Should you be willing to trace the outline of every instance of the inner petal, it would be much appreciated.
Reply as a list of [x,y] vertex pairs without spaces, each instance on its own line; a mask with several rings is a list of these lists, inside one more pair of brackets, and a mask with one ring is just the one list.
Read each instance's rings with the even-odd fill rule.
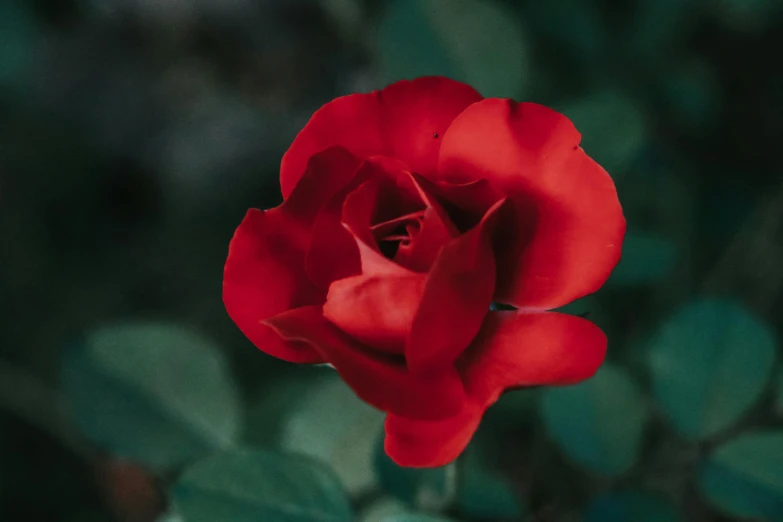
[[[395,224],[403,223],[409,220],[414,219],[426,209],[426,205],[417,192],[388,179],[382,182],[381,189],[377,194],[377,198],[371,219],[371,229],[380,226],[394,228]],[[404,176],[404,173],[398,173],[397,176]]]
[[373,225],[369,228],[373,237],[381,252],[386,258],[394,260],[400,248],[411,244],[412,238],[419,226],[419,223],[425,210],[417,211]]
[[408,172],[397,172],[396,179],[374,180],[368,186],[356,191],[347,199],[344,207],[343,222],[359,241],[385,258],[406,269],[421,273],[427,272],[443,246],[459,235],[459,231],[437,199],[419,184],[416,176]]
[[415,221],[408,222],[407,233],[410,238],[409,243],[399,247],[394,258],[396,262],[416,272],[426,272],[430,269],[442,247],[460,234],[450,217],[435,194],[428,190],[426,186],[421,183],[422,178],[412,173],[399,180],[399,184],[411,191],[415,191],[426,206],[425,210],[418,214]]
[[[412,222],[419,222],[424,216],[426,209],[422,209],[379,223],[370,226],[371,231],[372,229],[374,237],[388,237],[396,231]],[[403,230],[402,235],[406,235],[408,233]]]
[[440,213],[430,205],[427,209],[405,215],[371,227],[372,232],[380,251],[388,258],[407,268],[416,272],[426,272],[443,246],[457,234],[448,222],[444,222],[443,218],[445,214]]

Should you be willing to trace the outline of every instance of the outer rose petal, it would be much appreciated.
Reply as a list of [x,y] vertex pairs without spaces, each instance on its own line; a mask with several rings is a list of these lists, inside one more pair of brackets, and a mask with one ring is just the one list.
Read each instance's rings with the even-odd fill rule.
[[224,270],[223,297],[227,311],[240,329],[257,347],[269,354],[288,361],[301,363],[322,362],[321,356],[306,346],[286,346],[259,321],[294,307],[323,303],[325,293],[310,282],[304,270],[304,256],[309,244],[312,225],[318,208],[352,176],[358,165],[358,160],[342,149],[333,148],[324,151],[311,159],[307,172],[289,199],[279,207],[265,212],[252,208],[237,229],[229,247],[229,252]]
[[304,239],[303,249],[308,250],[316,219],[322,208],[356,176],[361,165],[362,161],[341,147],[332,147],[312,156],[308,164],[306,173],[301,179],[290,196],[280,207],[283,213],[296,221],[298,226],[306,235]]
[[491,312],[487,317],[479,335],[458,362],[468,396],[462,411],[452,417],[436,421],[417,420],[391,414],[387,416],[385,450],[398,465],[413,467],[433,467],[445,465],[458,457],[470,441],[487,407],[494,403],[506,389],[520,386],[572,384],[591,377],[603,361],[606,349],[606,339],[602,331],[593,323],[578,317],[555,313]]
[[480,422],[484,410],[470,401],[456,416],[438,421],[429,421],[415,420],[390,414],[386,416],[384,448],[391,459],[400,466],[411,467],[436,467],[445,465],[456,459],[469,443]]
[[265,213],[256,209],[251,209],[237,229],[229,247],[229,253],[224,270],[223,289],[223,300],[229,315],[243,333],[260,349],[272,356],[294,363],[316,363],[325,361],[321,355],[307,345],[290,345],[283,343],[260,321],[294,307],[317,302],[322,299],[322,292],[309,283],[302,267],[302,254],[285,239],[283,222],[273,211]]
[[304,128],[300,131],[281,160],[280,183],[283,196],[286,200],[303,175],[310,157],[331,146],[342,146],[355,155],[361,158],[380,153],[384,148],[383,141],[380,131],[380,111],[376,92],[366,94],[356,94],[340,97],[326,104],[315,112]]
[[345,381],[361,399],[382,410],[405,416],[406,418],[435,420],[452,416],[462,409],[465,401],[464,389],[459,375],[453,366],[424,374],[413,374],[408,371],[402,358],[383,354],[369,350],[337,328],[323,317],[320,306],[311,306],[289,311],[271,318],[266,321],[285,341],[298,344],[305,343],[321,353],[326,360],[330,362]]
[[434,170],[440,145],[440,139],[456,116],[471,104],[483,98],[471,87],[444,77],[424,77],[409,81],[401,81],[369,94],[354,94],[338,98],[328,103],[316,112],[296,138],[282,159],[280,179],[283,196],[287,198],[301,177],[310,156],[330,146],[342,146],[360,158],[376,155],[388,155],[403,160],[416,172],[428,174]]
[[401,159],[407,163],[412,171],[426,176],[434,172],[437,166],[441,138],[458,115],[470,105],[483,99],[477,91],[468,85],[442,77],[424,77],[409,81],[400,81],[390,85],[378,93],[382,108],[381,117],[382,132],[386,139],[390,155]]
[[529,313],[500,311],[488,313],[481,330],[469,349],[462,355],[457,363],[468,393],[472,399],[487,405],[494,403],[506,388],[525,386],[574,384],[590,377],[597,371],[605,356],[607,343],[605,335],[597,325],[583,318],[553,312]]
[[548,108],[532,103],[516,103],[510,100],[487,99],[469,107],[454,121],[444,137],[440,153],[437,178],[446,180],[467,181],[485,178],[511,198],[519,217],[518,242],[522,243],[531,234],[522,252],[510,252],[498,263],[499,278],[496,299],[522,308],[549,309],[561,306],[596,290],[603,284],[620,258],[621,245],[625,230],[625,222],[613,183],[609,175],[578,146],[581,136],[566,117]]

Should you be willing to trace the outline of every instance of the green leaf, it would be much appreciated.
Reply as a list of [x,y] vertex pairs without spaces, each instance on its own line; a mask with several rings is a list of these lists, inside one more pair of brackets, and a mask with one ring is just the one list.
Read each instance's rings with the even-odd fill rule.
[[344,383],[332,368],[310,368],[311,378],[316,380],[292,407],[280,431],[279,443],[282,448],[292,452],[308,455],[324,462],[336,473],[350,494],[357,494],[373,486],[377,482],[373,467],[373,454],[379,434],[383,432],[384,414],[364,402]]
[[239,429],[240,414],[237,393],[222,355],[211,342],[200,335],[179,325],[150,322],[134,322],[105,326],[90,333],[86,340],[68,352],[63,362],[63,383],[76,422],[85,435],[112,454],[140,462],[158,470],[170,469],[200,457],[208,451],[232,446]]
[[638,491],[621,491],[598,496],[592,500],[585,513],[584,522],[680,522],[684,520],[675,507],[665,500],[649,493]]
[[560,107],[561,112],[571,119],[576,127],[582,135],[581,147],[615,178],[623,175],[631,164],[638,156],[648,138],[648,131],[644,113],[639,105],[630,97],[622,92],[611,90],[602,90],[594,92],[583,98],[575,100]]
[[550,435],[566,455],[580,465],[597,474],[610,476],[622,473],[631,467],[636,460],[648,411],[635,381],[623,369],[605,364],[593,378],[575,386],[551,388],[544,392],[541,405],[544,422]]
[[449,474],[454,472],[453,465],[436,468],[410,468],[402,467],[393,462],[384,451],[382,436],[376,445],[374,460],[375,470],[382,488],[391,495],[411,505],[420,506],[424,504],[436,506],[443,503],[453,497],[453,492],[449,490],[453,485],[453,480]]
[[280,447],[284,444],[286,425],[291,417],[296,414],[297,410],[302,408],[302,404],[314,390],[323,385],[324,379],[330,377],[335,371],[303,365],[295,365],[287,374],[276,379],[269,379],[261,385],[252,398],[246,416],[242,441],[247,445],[255,447]]
[[361,522],[383,522],[392,516],[410,512],[409,507],[399,500],[388,496],[384,496],[373,503],[358,513],[358,520]]
[[382,522],[450,522],[451,519],[449,519],[442,517],[428,514],[410,513],[404,513],[402,514],[392,515],[382,520]]
[[15,85],[28,69],[30,63],[37,30],[34,17],[30,11],[28,2],[6,0],[0,3],[0,86],[7,84]]
[[622,248],[622,259],[612,273],[609,281],[613,284],[620,286],[628,286],[652,283],[661,279],[667,275],[673,267],[676,259],[676,251],[673,243],[667,239],[653,235],[641,233],[634,233],[628,232],[625,237]]
[[698,486],[703,496],[715,507],[728,515],[769,520],[783,520],[783,431],[768,431],[746,434],[716,449],[703,465],[698,478]]
[[352,515],[347,496],[337,478],[327,467],[313,459],[300,455],[275,453],[268,451],[237,450],[212,456],[188,468],[172,488],[173,501],[184,522],[331,522],[352,521]]
[[156,522],[184,522],[182,518],[177,512],[169,511],[159,516]]
[[724,300],[702,299],[687,303],[659,327],[649,346],[649,360],[655,397],[672,423],[681,434],[692,439],[706,438],[731,426],[756,402],[770,378],[775,355],[775,339],[771,328],[753,316],[737,303]]
[[388,82],[428,75],[443,75],[470,84],[485,96],[518,98],[522,96],[528,75],[529,59],[521,21],[502,6],[490,1],[468,0],[393,0],[384,12],[377,32],[379,57],[384,78]]
[[518,520],[523,518],[525,512],[519,498],[513,490],[510,483],[503,477],[491,472],[483,467],[481,460],[476,452],[468,450],[458,463],[459,484],[457,494],[457,503],[461,512],[469,516],[484,519],[504,519]]

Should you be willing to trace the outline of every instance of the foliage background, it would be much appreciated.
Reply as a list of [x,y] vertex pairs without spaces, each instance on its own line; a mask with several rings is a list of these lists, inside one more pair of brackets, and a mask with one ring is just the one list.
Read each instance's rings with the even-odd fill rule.
[[[779,365],[783,303],[783,159],[783,71],[773,50],[783,47],[783,4],[775,0],[384,0],[1,0],[0,13],[0,520],[86,521],[317,520],[414,521],[414,513],[437,512],[454,520],[702,521],[783,519],[783,373]],[[280,201],[277,172],[281,155],[313,110],[337,95],[383,87],[389,80],[440,73],[473,83],[484,94],[546,103],[567,113],[583,133],[583,147],[609,170],[616,182],[630,226],[623,261],[604,290],[567,308],[601,324],[611,339],[608,363],[595,379],[577,387],[513,392],[492,409],[460,465],[426,473],[400,470],[378,453],[382,418],[352,395],[328,368],[295,368],[259,353],[230,322],[220,300],[221,273],[228,240],[248,207],[270,208]]]

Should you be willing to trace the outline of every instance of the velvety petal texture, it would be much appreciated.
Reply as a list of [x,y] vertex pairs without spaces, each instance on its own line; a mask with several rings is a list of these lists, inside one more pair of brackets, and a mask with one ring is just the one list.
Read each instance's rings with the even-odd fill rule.
[[399,465],[413,467],[433,467],[445,465],[455,459],[469,443],[486,409],[495,402],[505,390],[525,386],[572,384],[590,377],[597,371],[605,356],[607,341],[603,333],[596,325],[582,318],[556,313],[491,312],[486,318],[479,334],[457,363],[464,382],[467,398],[460,412],[448,418],[434,421],[413,419],[391,414],[387,416],[385,448],[390,457]]
[[425,77],[409,81],[401,81],[387,87],[377,94],[381,110],[381,132],[387,147],[384,154],[401,159],[415,172],[425,176],[432,174],[437,166],[440,144],[440,140],[456,117],[468,106],[483,99],[481,95],[468,85],[441,77]]
[[318,110],[298,135],[284,156],[281,165],[280,179],[283,196],[287,198],[301,178],[311,156],[331,146],[342,146],[358,157],[381,155],[398,158],[416,172],[429,175],[435,168],[441,139],[453,120],[468,106],[483,99],[471,86],[442,77],[423,77],[414,80],[397,82],[380,91],[364,94],[353,94],[335,99]]
[[442,365],[453,363],[476,335],[489,308],[495,288],[495,261],[491,243],[493,230],[499,211],[505,202],[504,198],[492,206],[479,224],[475,228],[444,246],[427,279],[419,308],[412,325],[405,351],[407,362],[412,371],[422,371]]
[[342,330],[360,341],[381,351],[400,355],[404,353],[406,339],[410,331],[424,292],[426,277],[421,274],[410,273],[389,276],[377,275],[363,275],[347,278],[336,282],[331,285],[323,311],[324,316]]
[[456,459],[468,445],[480,423],[484,410],[476,403],[467,401],[462,410],[454,416],[445,419],[433,421],[411,419],[392,414],[387,415],[384,425],[385,430],[384,449],[391,459],[400,466],[421,468],[426,467],[437,467],[445,465]]
[[306,363],[323,361],[319,355],[306,347],[288,347],[273,335],[260,322],[264,319],[290,309],[324,302],[325,293],[310,281],[304,270],[305,255],[309,246],[313,221],[319,208],[355,174],[359,161],[342,148],[330,148],[312,157],[307,172],[288,200],[282,206],[266,211],[250,209],[231,240],[223,277],[223,298],[227,311],[243,333],[257,346],[274,356],[290,362]]
[[604,283],[619,260],[626,225],[613,182],[608,174],[579,147],[581,136],[569,119],[553,110],[535,103],[522,103],[501,99],[486,99],[467,108],[452,124],[444,137],[440,151],[438,173],[439,179],[467,181],[486,179],[513,201],[517,217],[517,248],[509,249],[500,261],[496,300],[529,309],[550,309],[559,307],[595,291]]
[[[384,183],[379,180],[371,180],[363,184],[346,197],[343,209],[342,224],[351,235],[359,255],[362,273],[366,275],[395,275],[408,272],[409,271],[384,255],[376,241],[372,230],[373,218],[378,206],[378,201],[385,189],[389,189],[389,183]],[[406,206],[402,211],[402,215],[407,215],[418,210],[411,206]]]
[[603,361],[606,352],[607,340],[603,332],[593,323],[581,317],[551,312],[527,313],[508,311],[496,311],[488,314],[480,331],[470,347],[460,358],[457,364],[470,397],[483,404],[493,403],[506,388],[543,385],[564,385],[577,383],[593,375]]
[[319,301],[321,297],[318,289],[303,277],[303,269],[297,269],[298,265],[303,264],[303,254],[277,235],[283,222],[274,211],[265,212],[251,208],[238,228],[230,244],[228,258],[224,269],[223,290],[223,299],[228,313],[240,329],[256,346],[272,356],[291,362],[302,363],[324,362],[320,354],[308,346],[294,346],[280,341],[261,320],[302,305],[308,305]]
[[438,200],[421,185],[426,179],[409,173],[403,173],[398,179],[398,185],[407,187],[407,191],[416,193],[424,208],[417,214],[408,214],[415,219],[403,219],[406,239],[399,247],[392,259],[399,264],[417,272],[425,272],[429,271],[443,248],[450,242],[459,236],[460,232]]
[[[626,224],[611,177],[579,147],[580,134],[566,117],[541,105],[483,98],[471,87],[440,76],[396,82],[382,90],[339,98],[321,107],[302,130],[282,159],[280,175],[283,204],[269,211],[250,209],[232,238],[224,271],[223,296],[227,311],[241,330],[264,353],[295,363],[329,363],[361,399],[386,413],[385,450],[400,466],[439,467],[457,458],[471,440],[485,412],[505,391],[519,387],[574,384],[593,375],[604,359],[608,340],[597,326],[583,318],[548,312],[600,288],[619,259]],[[489,311],[495,301],[516,306],[516,311]]]
[[299,308],[266,320],[267,324],[275,330],[285,340],[294,344],[301,343],[309,345],[331,363],[346,382],[362,399],[382,410],[413,419],[436,419],[447,418],[460,411],[465,400],[464,388],[457,370],[452,366],[447,366],[432,372],[415,374],[408,371],[402,358],[395,358],[369,349],[347,335],[324,318],[320,307],[313,306]]
[[362,189],[366,191],[373,190],[377,192],[366,195],[354,195],[358,188],[369,182],[378,183],[385,181],[394,182],[399,174],[407,171],[407,166],[397,159],[381,156],[373,156],[366,159],[355,174],[319,211],[313,227],[310,249],[306,257],[305,264],[307,275],[316,284],[325,289],[334,281],[361,273],[361,257],[355,238],[350,229],[343,221],[346,201],[349,197],[353,200],[352,206],[365,206],[365,210],[355,209],[362,212],[359,216],[365,216],[359,224],[368,226],[373,212],[379,187],[369,186]]

